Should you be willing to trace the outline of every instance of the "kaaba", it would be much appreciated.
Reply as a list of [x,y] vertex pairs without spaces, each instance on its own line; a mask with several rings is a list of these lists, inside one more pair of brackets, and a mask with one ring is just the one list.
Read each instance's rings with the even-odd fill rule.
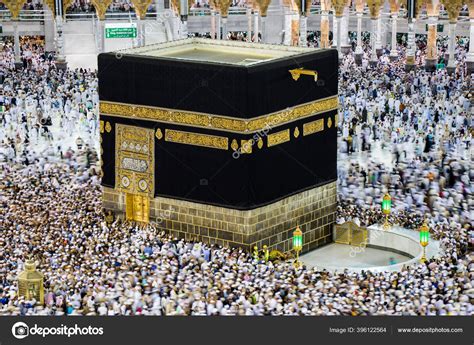
[[292,233],[298,225],[303,232],[303,253],[331,242],[336,209],[338,80],[338,56],[336,50],[283,46],[220,40],[191,38],[98,55],[103,205],[125,219],[145,223],[152,221],[160,228],[177,237],[251,250],[254,246],[264,246],[285,252],[291,250]]

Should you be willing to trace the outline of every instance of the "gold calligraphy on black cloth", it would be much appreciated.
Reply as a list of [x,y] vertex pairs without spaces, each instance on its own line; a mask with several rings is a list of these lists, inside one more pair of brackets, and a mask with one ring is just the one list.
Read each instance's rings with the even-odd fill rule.
[[123,192],[154,197],[154,130],[126,125],[116,124],[116,154],[115,165],[116,179],[115,181],[116,189]]

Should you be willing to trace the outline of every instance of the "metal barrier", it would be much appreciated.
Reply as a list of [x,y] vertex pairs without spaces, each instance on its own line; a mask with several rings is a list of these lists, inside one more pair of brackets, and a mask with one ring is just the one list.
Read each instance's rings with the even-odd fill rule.
[[[20,11],[18,20],[21,21],[33,22],[40,21],[44,21],[45,14],[46,10],[23,10],[21,11]],[[11,12],[8,10],[0,10],[0,21],[11,21]]]
[[[194,16],[200,16],[211,15],[211,9],[209,8],[191,8],[189,12],[189,15]],[[231,15],[244,15],[248,12],[247,11],[246,7],[230,7],[229,10],[228,14]]]
[[[464,9],[460,11],[458,18],[459,21],[464,21],[469,20],[469,13],[467,9]],[[310,13],[318,15],[322,13],[320,4],[319,6],[314,4],[310,6]],[[449,19],[448,11],[444,10],[440,10],[439,15],[439,19],[443,20],[444,19]],[[408,12],[404,9],[400,9],[398,18],[405,18]],[[349,7],[349,15],[355,17],[357,13],[354,7]],[[420,19],[425,19],[428,17],[427,12],[424,8],[420,14]],[[368,7],[363,8],[363,17],[370,16],[370,12]],[[391,17],[391,12],[383,11],[383,8],[381,12],[381,17]],[[332,10],[328,11],[334,14]]]
[[[136,12],[108,12],[104,15],[106,20],[137,20]],[[86,20],[97,19],[97,16],[95,12],[79,13],[72,12],[70,13],[66,13],[66,21],[77,21]],[[153,12],[147,12],[145,19],[156,19],[158,14],[159,13]]]
[[[137,18],[136,13],[132,11],[126,12],[107,12],[105,16],[105,20],[136,20]],[[94,19],[97,17],[95,12],[79,13],[72,12],[66,14],[66,20],[76,21],[81,20],[89,20]],[[211,8],[191,8],[189,12],[189,16],[211,16]],[[229,15],[246,15],[246,7],[231,7],[229,10]],[[146,19],[155,19],[159,16],[164,14],[161,12],[146,12]]]
[[359,226],[353,222],[348,222],[341,224],[336,224],[334,227],[334,240],[336,243],[345,244],[361,247],[366,247],[367,243],[367,228]]
[[[44,21],[45,14],[47,13],[51,14],[49,10],[22,10],[20,12],[18,20],[23,21]],[[127,12],[117,11],[111,11],[106,13],[106,20],[126,20],[131,19],[136,20],[137,18],[136,13],[132,11]],[[66,12],[66,20],[88,20],[96,18],[97,16],[95,12],[91,11],[92,12]],[[204,16],[211,15],[211,8],[191,8],[189,12],[189,16]],[[229,7],[229,15],[245,15],[247,10],[246,7]],[[5,10],[0,10],[0,21],[11,21],[11,12],[7,9]],[[156,18],[161,13],[153,12],[146,12],[146,18],[149,19]],[[313,6],[311,9],[311,13],[316,14],[320,14],[320,6]]]

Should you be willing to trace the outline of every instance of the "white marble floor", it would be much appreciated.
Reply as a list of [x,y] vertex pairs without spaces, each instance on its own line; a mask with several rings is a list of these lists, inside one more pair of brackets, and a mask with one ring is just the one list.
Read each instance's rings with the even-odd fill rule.
[[409,257],[387,251],[370,248],[365,248],[362,252],[358,247],[342,244],[333,243],[318,249],[301,256],[301,261],[309,267],[316,267],[319,269],[326,269],[330,271],[343,271],[345,267],[350,270],[361,270],[378,266],[388,266],[394,263],[399,264],[403,262],[411,260]]
[[[329,271],[342,271],[347,268],[350,271],[358,272],[362,270],[381,271],[399,271],[403,265],[412,265],[419,262],[422,253],[420,248],[420,252],[418,256],[412,258],[389,251],[371,248],[362,248],[343,244],[333,243],[318,249],[314,250],[301,256],[301,261],[309,267],[316,267],[320,269],[325,269]],[[438,257],[443,253],[438,240],[431,239],[426,249],[426,254],[427,258]],[[419,242],[419,232],[412,230],[406,229],[396,226],[392,226],[389,231],[404,236],[411,237],[415,242]],[[383,230],[380,225],[374,224],[367,229],[370,231]],[[391,248],[399,249],[396,245]]]
[[343,166],[347,167],[353,163],[358,163],[362,167],[366,168],[369,161],[370,160],[378,164],[382,163],[387,169],[391,169],[393,166],[393,156],[391,148],[382,148],[381,142],[379,141],[372,143],[372,151],[359,151],[355,152],[348,156],[346,152],[346,143],[342,141],[342,137],[338,137],[338,166]]
[[84,68],[94,70],[96,70],[98,65],[97,59],[97,55],[95,54],[85,54],[81,55],[78,54],[74,55],[67,55],[66,59],[68,63],[68,67],[73,69],[80,68]]

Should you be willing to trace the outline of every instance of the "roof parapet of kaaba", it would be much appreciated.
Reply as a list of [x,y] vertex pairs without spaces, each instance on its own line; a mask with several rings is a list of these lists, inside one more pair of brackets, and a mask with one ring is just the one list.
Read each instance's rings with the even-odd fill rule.
[[202,38],[187,38],[174,41],[155,44],[137,48],[121,50],[115,53],[125,55],[131,55],[147,57],[166,58],[180,60],[205,62],[249,66],[270,61],[281,58],[285,58],[310,52],[313,52],[319,49],[313,48],[288,46],[225,40],[213,40]]

